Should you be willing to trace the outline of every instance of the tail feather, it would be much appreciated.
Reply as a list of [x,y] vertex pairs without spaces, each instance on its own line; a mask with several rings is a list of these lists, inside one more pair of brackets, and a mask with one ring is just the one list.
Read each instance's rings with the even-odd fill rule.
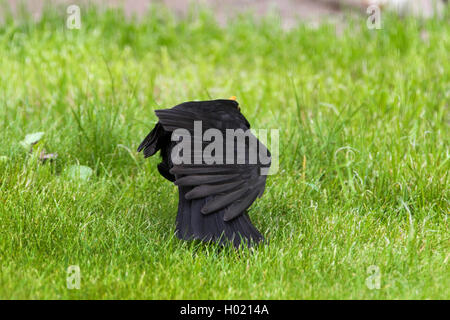
[[222,245],[230,243],[237,247],[244,243],[248,246],[254,245],[263,240],[263,235],[253,226],[247,212],[230,221],[224,221],[225,210],[221,210],[215,213],[206,215],[200,212],[202,207],[209,198],[202,199],[186,200],[184,196],[187,190],[183,187],[179,187],[179,192],[180,196],[178,213],[176,221],[176,233],[179,238],[185,240],[201,240],[207,242],[216,242]]

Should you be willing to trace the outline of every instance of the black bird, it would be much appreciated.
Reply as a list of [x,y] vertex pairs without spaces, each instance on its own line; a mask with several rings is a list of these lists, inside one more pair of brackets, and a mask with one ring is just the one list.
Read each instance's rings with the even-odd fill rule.
[[[158,166],[159,173],[165,178],[178,186],[179,192],[178,214],[176,220],[176,234],[180,239],[191,240],[213,241],[224,245],[231,243],[238,248],[242,242],[249,247],[263,240],[263,236],[253,225],[248,215],[247,210],[255,200],[263,195],[267,176],[261,174],[261,170],[270,168],[270,153],[263,144],[250,133],[244,140],[245,144],[238,148],[237,138],[233,138],[235,145],[231,152],[231,163],[225,159],[218,161],[216,157],[213,162],[202,159],[195,161],[200,153],[192,148],[192,156],[183,153],[190,150],[184,150],[179,154],[184,155],[191,161],[184,162],[173,161],[172,154],[174,147],[182,140],[172,137],[172,133],[178,129],[183,129],[194,137],[191,146],[195,144],[196,137],[194,121],[201,121],[201,145],[202,151],[209,142],[202,139],[204,132],[209,129],[215,129],[224,135],[222,156],[214,151],[212,155],[225,157],[226,145],[226,129],[240,129],[244,132],[250,128],[250,124],[240,111],[239,104],[231,98],[230,100],[193,101],[180,104],[170,109],[154,110],[159,121],[139,146],[138,152],[143,151],[146,158],[161,150],[162,161]],[[264,165],[258,157],[257,161],[251,161],[251,152],[265,152],[268,159]],[[244,161],[236,163],[238,156],[243,154]],[[250,141],[253,137],[257,143],[257,149]]]

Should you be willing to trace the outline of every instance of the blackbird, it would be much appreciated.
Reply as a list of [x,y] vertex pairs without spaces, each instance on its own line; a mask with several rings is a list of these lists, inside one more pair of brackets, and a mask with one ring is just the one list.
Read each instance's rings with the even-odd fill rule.
[[[150,157],[160,150],[162,160],[157,167],[160,174],[178,187],[179,193],[178,212],[176,220],[176,236],[184,240],[201,240],[207,242],[215,242],[221,245],[231,244],[238,248],[241,244],[251,246],[263,241],[263,236],[253,225],[249,217],[247,210],[257,198],[263,195],[267,176],[261,170],[270,168],[270,152],[250,131],[250,124],[240,111],[239,103],[231,98],[206,101],[191,101],[182,103],[170,109],[154,110],[159,121],[138,147],[138,152],[143,151],[145,158]],[[205,156],[208,144],[214,141],[217,148],[211,151],[211,156]],[[230,130],[234,132],[247,133],[239,146],[239,135],[227,135]],[[265,151],[268,161],[256,160],[251,156],[263,154]],[[209,129],[213,129],[216,134],[213,139],[205,139]],[[191,138],[190,144],[183,144],[186,148],[180,151],[179,144]],[[174,148],[178,148],[178,158],[174,159]],[[217,133],[223,134],[223,141],[217,137]],[[185,135],[176,135],[181,131]],[[232,148],[227,150],[231,142]],[[180,156],[185,160],[180,162]],[[225,151],[229,152],[225,157]]]

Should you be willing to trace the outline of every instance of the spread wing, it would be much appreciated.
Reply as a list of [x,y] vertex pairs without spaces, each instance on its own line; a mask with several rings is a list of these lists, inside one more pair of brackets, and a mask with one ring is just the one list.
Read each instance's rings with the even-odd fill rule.
[[[263,164],[258,161],[254,162],[249,161],[250,156],[244,156],[243,164],[207,164],[203,162],[199,164],[185,163],[177,164],[172,166],[170,173],[175,176],[175,184],[180,187],[184,187],[188,190],[184,197],[188,200],[199,199],[207,200],[201,209],[202,214],[211,214],[220,210],[225,210],[224,220],[229,221],[244,213],[258,197],[262,196],[266,182],[266,176],[261,174],[261,169],[270,167],[270,163]],[[194,127],[194,121],[202,120],[202,131],[212,128],[217,129],[224,133],[226,129],[249,129],[249,124],[243,115],[237,109],[216,109],[212,112],[192,108],[187,110],[172,108],[173,109],[159,110],[154,111],[165,131],[172,131],[181,127],[193,133]],[[250,132],[248,138],[240,148],[235,144],[234,151],[235,160],[239,152],[248,155],[253,152],[268,152],[265,146],[260,142]],[[253,138],[257,141],[256,145],[249,140]]]

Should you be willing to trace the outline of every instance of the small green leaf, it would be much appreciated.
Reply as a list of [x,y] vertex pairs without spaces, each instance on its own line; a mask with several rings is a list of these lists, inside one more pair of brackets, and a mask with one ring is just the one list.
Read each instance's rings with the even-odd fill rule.
[[29,134],[26,135],[24,140],[19,143],[25,148],[29,150],[31,146],[35,144],[41,140],[44,134],[44,132],[37,132]]
[[32,145],[30,145],[26,143],[24,142],[26,141],[21,141],[20,143],[25,149],[29,150],[31,146]]
[[88,180],[91,175],[93,174],[93,170],[89,167],[81,165],[73,165],[69,167],[68,166],[67,172],[68,176],[73,179]]
[[44,134],[44,132],[35,132],[37,133],[27,134],[25,137],[24,142],[31,145],[36,143],[41,140]]

